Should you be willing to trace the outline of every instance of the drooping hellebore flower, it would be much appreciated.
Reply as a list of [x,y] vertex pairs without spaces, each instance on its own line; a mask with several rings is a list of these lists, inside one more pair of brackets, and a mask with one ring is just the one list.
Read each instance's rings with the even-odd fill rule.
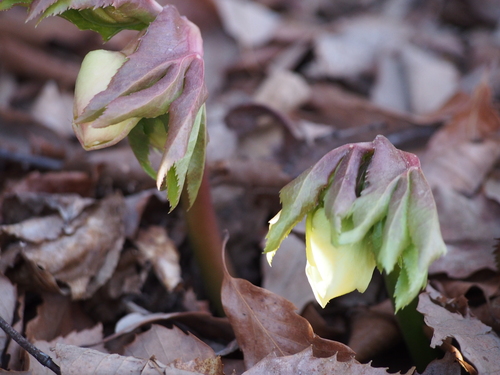
[[384,137],[378,135],[373,142],[344,145],[330,152],[313,166],[283,188],[280,195],[283,207],[279,214],[271,221],[265,251],[270,264],[281,242],[290,232],[292,228],[306,216],[306,252],[307,258],[306,273],[316,298],[323,307],[333,298],[355,290],[362,292],[366,290],[376,267],[388,274],[396,271],[397,279],[394,295],[396,311],[402,308],[413,300],[426,283],[428,266],[436,259],[445,253],[446,247],[441,236],[435,203],[430,189],[421,170],[419,160],[415,155],[398,150]]
[[[111,146],[128,136],[130,144],[138,160],[147,173],[157,180],[158,189],[166,189],[172,210],[178,203],[185,184],[190,205],[194,201],[201,182],[203,172],[206,141],[205,108],[206,90],[204,82],[204,70],[202,41],[199,29],[185,18],[180,16],[175,7],[167,5],[134,44],[126,48],[126,52],[95,51],[88,54],[83,63],[76,83],[73,128],[84,149],[91,150]],[[151,147],[162,152],[161,163],[155,167],[150,164],[149,155]]]

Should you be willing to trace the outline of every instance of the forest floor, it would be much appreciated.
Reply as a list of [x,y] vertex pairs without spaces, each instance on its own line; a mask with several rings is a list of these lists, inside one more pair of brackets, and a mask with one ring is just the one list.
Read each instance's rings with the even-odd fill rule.
[[[500,118],[498,111],[500,92],[500,1],[438,0],[252,0],[177,0],[172,3],[201,29],[205,52],[209,143],[206,169],[221,230],[229,234],[226,250],[234,270],[224,276],[223,301],[228,317],[215,316],[190,247],[182,208],[170,212],[164,193],[156,191],[155,182],[143,172],[126,141],[106,149],[87,152],[80,147],[71,127],[74,83],[83,57],[93,49],[122,50],[135,32],[121,32],[104,45],[99,36],[56,17],[25,23],[26,9],[17,7],[0,14],[0,309],[0,315],[59,365],[63,374],[281,374],[309,373],[382,374],[398,372],[412,374],[500,374],[500,277],[494,245],[500,236]],[[424,316],[430,345],[437,347],[435,363],[416,370],[406,347],[381,275],[376,271],[366,293],[354,292],[333,300],[323,310],[316,302],[304,272],[305,262],[304,228],[300,226],[285,240],[270,268],[262,255],[269,220],[280,210],[279,190],[329,151],[346,143],[371,141],[380,133],[398,148],[417,154],[435,197],[442,233],[449,252],[429,268],[429,286],[420,295],[418,309]],[[0,331],[1,374],[52,374]]]

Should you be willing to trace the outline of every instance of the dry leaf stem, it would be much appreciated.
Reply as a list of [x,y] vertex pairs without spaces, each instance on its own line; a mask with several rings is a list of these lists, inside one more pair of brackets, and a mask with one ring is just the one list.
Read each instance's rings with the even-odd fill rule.
[[[208,297],[218,315],[225,316],[221,301],[221,288],[224,272],[224,267],[222,253],[223,249],[223,245],[218,223],[214,208],[211,200],[210,185],[206,173],[204,173],[197,197],[190,209],[187,209],[188,201],[185,190],[183,193],[182,203],[186,213],[186,218],[190,243],[194,253]],[[226,258],[227,269],[232,270],[231,264],[229,264],[229,259]]]
[[0,316],[0,328],[6,333],[24,349],[36,359],[39,363],[48,368],[56,374],[61,375],[60,367],[55,363],[53,361],[51,357],[43,352],[32,344],[18,332]]
[[[437,350],[430,348],[430,341],[426,336],[423,329],[425,325],[423,315],[417,312],[418,296],[407,306],[396,313],[396,317],[404,339],[413,361],[419,372],[423,372],[430,362],[437,358]],[[396,283],[400,272],[399,267],[396,266],[393,271],[388,275],[384,272],[385,285],[394,306],[394,292]]]

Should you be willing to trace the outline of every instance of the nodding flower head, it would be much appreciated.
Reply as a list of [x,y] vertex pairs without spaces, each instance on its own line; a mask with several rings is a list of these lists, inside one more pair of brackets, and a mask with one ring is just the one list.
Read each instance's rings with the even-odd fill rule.
[[389,274],[395,271],[398,276],[394,294],[396,311],[403,308],[415,298],[426,282],[429,265],[447,250],[441,235],[436,208],[431,191],[420,168],[419,160],[415,155],[398,150],[384,137],[379,136],[372,142],[345,145],[330,152],[313,166],[283,188],[280,195],[283,207],[279,214],[271,222],[265,250],[270,263],[281,242],[290,232],[294,226],[306,215],[306,252],[307,258],[306,273],[317,300],[323,307],[331,299],[355,290],[362,292],[367,288],[375,267]]

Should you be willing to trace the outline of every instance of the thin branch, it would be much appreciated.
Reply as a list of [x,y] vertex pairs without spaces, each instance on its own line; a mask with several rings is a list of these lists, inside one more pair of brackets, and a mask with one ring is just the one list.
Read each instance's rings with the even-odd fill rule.
[[36,359],[39,363],[53,371],[57,375],[62,375],[59,366],[53,361],[51,357],[43,352],[32,344],[18,332],[8,323],[0,316],[0,328],[4,331],[15,341],[24,349]]

